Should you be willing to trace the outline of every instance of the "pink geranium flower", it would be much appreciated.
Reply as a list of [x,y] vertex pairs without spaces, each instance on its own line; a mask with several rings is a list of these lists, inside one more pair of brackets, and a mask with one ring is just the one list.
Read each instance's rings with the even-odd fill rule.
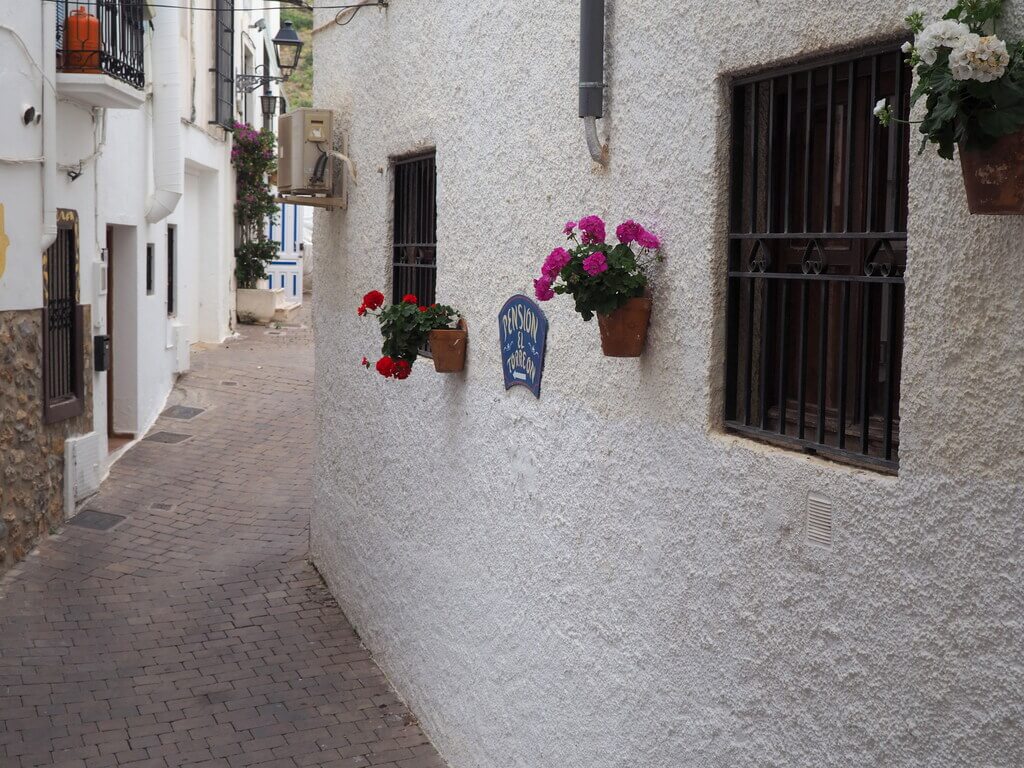
[[538,300],[543,301],[548,301],[553,298],[554,298],[555,294],[551,287],[552,280],[544,276],[534,280],[534,284],[535,294]]
[[620,243],[627,245],[637,240],[638,236],[644,229],[633,220],[628,220],[618,226],[616,230],[616,235]]
[[597,250],[583,261],[583,269],[591,276],[595,276],[609,270],[605,253]]
[[661,248],[661,241],[656,235],[642,228],[641,227],[636,237],[636,242],[643,248],[654,250]]
[[542,272],[543,276],[553,282],[558,276],[561,271],[571,260],[571,254],[564,248],[557,248],[549,254],[542,267]]
[[583,234],[582,240],[584,244],[591,244],[604,243],[606,235],[606,227],[604,222],[600,217],[591,215],[583,218],[578,223],[579,228],[582,230]]
[[569,221],[564,225],[563,233],[568,236],[573,234],[577,226],[577,222],[573,221]]

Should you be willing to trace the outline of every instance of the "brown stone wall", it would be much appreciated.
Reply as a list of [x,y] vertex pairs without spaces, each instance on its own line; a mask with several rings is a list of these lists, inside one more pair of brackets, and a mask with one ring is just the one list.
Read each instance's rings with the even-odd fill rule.
[[85,307],[85,411],[81,416],[51,425],[43,424],[42,383],[42,310],[0,311],[0,574],[25,557],[39,538],[63,523],[64,441],[67,437],[88,432],[92,424],[92,391],[91,312]]

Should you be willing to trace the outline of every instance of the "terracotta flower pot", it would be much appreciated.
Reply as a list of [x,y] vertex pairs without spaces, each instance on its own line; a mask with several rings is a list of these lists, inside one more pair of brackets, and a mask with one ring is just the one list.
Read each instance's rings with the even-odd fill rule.
[[960,147],[960,158],[970,214],[1024,214],[1024,131],[999,138],[991,147],[983,149]]
[[602,349],[605,356],[614,357],[640,357],[646,341],[652,306],[652,299],[645,297],[631,299],[622,307],[608,315],[598,315]]
[[429,335],[429,343],[436,373],[455,373],[464,371],[468,341],[468,330],[464,319],[460,319],[457,329],[439,329],[431,331]]

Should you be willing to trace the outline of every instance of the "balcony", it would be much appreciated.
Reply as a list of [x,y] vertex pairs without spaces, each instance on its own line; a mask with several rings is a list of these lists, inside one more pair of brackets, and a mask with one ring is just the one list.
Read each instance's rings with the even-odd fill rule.
[[118,109],[136,109],[145,102],[144,86],[145,82],[143,45],[144,39],[143,0],[92,0],[88,2],[75,2],[71,0],[57,0],[58,89],[61,95],[89,106]]

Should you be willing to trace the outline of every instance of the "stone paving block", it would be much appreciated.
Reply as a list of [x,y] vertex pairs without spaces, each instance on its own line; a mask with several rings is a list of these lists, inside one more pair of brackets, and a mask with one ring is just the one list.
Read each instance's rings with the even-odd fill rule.
[[[280,337],[242,326],[242,338],[194,355],[192,371],[182,378],[154,432],[117,462],[89,508],[119,517],[116,526],[102,530],[70,524],[0,579],[0,768],[127,768],[298,768],[308,766],[327,768],[443,768],[443,762],[385,679],[306,558],[312,481],[312,343],[309,329],[291,329]],[[169,430],[173,418],[191,434]]]

